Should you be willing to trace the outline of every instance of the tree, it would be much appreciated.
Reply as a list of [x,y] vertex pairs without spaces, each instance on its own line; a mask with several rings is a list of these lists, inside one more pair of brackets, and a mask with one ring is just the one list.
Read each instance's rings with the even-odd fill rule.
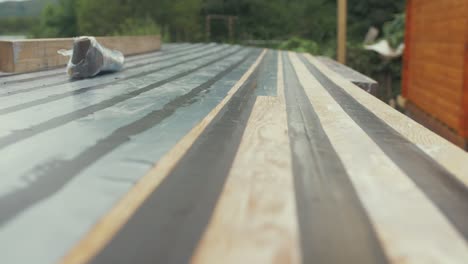
[[[59,0],[57,5],[49,5],[43,12],[38,35],[45,36],[102,35],[124,34],[124,32],[153,32],[160,25],[164,33],[168,32],[174,40],[189,41],[199,41],[203,39],[205,15],[216,14],[233,15],[239,18],[236,22],[237,39],[289,39],[293,37],[305,38],[329,47],[334,46],[336,31],[336,0]],[[360,42],[370,26],[375,26],[381,29],[385,21],[391,20],[394,14],[403,12],[404,0],[349,0],[348,31],[350,41]],[[213,35],[225,35],[223,40],[227,40],[226,27],[215,22],[212,28]],[[149,30],[145,29],[147,23]]]
[[39,25],[33,29],[32,35],[36,37],[71,37],[76,36],[79,34],[77,21],[76,16],[76,2],[72,0],[59,0],[57,4],[48,3],[44,9],[41,16]]
[[79,31],[81,35],[96,35],[100,36],[113,35],[114,33],[121,23],[125,21],[133,12],[133,0],[78,0],[77,3],[77,16]]

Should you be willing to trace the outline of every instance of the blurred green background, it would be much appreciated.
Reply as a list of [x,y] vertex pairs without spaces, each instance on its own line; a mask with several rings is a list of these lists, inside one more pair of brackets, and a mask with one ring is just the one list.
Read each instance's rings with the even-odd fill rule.
[[[16,2],[0,2],[0,35],[24,35],[28,37],[71,37],[81,35],[125,35],[162,34],[164,42],[191,42],[210,41],[246,44],[304,52],[336,58],[336,19],[337,0],[31,0]],[[388,103],[400,93],[401,73],[401,59],[385,60],[374,52],[363,49],[363,43],[369,28],[373,26],[380,31],[378,39],[387,39],[395,47],[403,41],[405,0],[348,0],[348,47],[347,64],[352,68],[378,81],[381,86],[389,85],[392,93],[382,92],[378,97]],[[211,14],[238,16],[233,25],[233,36],[229,37],[227,22],[222,20],[212,20],[210,38],[207,40],[205,17]],[[390,75],[391,82],[387,81]]]

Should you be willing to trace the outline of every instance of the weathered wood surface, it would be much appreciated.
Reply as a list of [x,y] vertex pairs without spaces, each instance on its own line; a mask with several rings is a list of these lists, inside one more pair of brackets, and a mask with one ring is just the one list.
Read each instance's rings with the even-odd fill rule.
[[[68,58],[56,53],[61,49],[71,49],[74,41],[70,38],[60,38],[58,39],[30,39],[6,41],[0,41],[0,72],[14,72],[16,73],[43,70],[53,68],[64,65],[68,62]],[[159,50],[161,46],[160,36],[122,36],[118,37],[97,37],[98,42],[107,48],[119,50],[126,55],[131,55]]]
[[468,154],[386,105],[310,55],[215,44],[166,45],[158,52],[130,57],[123,72],[70,82],[62,69],[0,77],[0,243],[2,263],[351,263],[466,263],[468,259]]

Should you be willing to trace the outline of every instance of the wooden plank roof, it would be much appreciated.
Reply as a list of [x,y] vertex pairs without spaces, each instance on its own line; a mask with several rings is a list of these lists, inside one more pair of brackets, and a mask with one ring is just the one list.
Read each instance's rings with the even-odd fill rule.
[[164,45],[162,51],[128,58],[125,69],[121,72],[78,81],[69,80],[62,69],[0,77],[0,263],[8,263],[354,263],[465,263],[468,258],[468,155],[460,149],[394,110],[331,70],[321,61],[310,55],[229,45],[211,44]]

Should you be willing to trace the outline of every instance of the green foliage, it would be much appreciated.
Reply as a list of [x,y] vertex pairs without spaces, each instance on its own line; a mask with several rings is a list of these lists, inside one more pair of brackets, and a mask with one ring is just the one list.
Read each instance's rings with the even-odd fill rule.
[[348,23],[349,27],[348,32],[349,40],[357,42],[362,42],[366,33],[371,26],[373,26],[381,30],[385,22],[392,20],[394,15],[395,14],[403,12],[405,5],[405,1],[401,0],[348,0]]
[[49,3],[53,3],[58,2],[55,0],[34,0],[30,1],[12,1],[0,2],[0,18],[27,18],[36,17],[40,15],[43,8]]
[[395,15],[393,20],[385,23],[383,27],[384,38],[388,41],[391,47],[396,49],[404,40],[405,20],[405,13],[403,13]]
[[34,17],[9,17],[7,18],[0,18],[0,35],[17,34],[24,34],[22,35],[28,34],[28,33],[32,27],[33,27],[38,23],[38,19]]
[[115,31],[113,35],[125,35],[129,36],[144,35],[156,35],[161,33],[160,27],[151,19],[148,17],[144,19],[132,18],[127,18],[119,25],[117,30]]
[[313,54],[318,54],[319,52],[319,46],[316,42],[309,40],[303,39],[296,37],[294,37],[290,39],[281,43],[278,47],[279,49],[296,51],[297,52],[305,52]]
[[[40,30],[36,30],[36,35],[51,36],[68,36],[72,34],[83,35],[106,35],[121,34],[123,28],[129,32],[154,32],[155,26],[150,24],[146,30],[141,22],[144,18],[163,28],[163,38],[184,41],[199,41],[204,39],[205,33],[205,15],[212,14],[233,15],[238,17],[234,26],[236,40],[283,40],[297,37],[313,41],[321,46],[334,42],[336,37],[336,0],[182,0],[54,0],[59,3],[53,7],[48,6],[42,16]],[[404,5],[404,0],[349,0],[348,13],[348,36],[350,41],[361,42],[370,26],[375,26],[381,29],[385,22],[391,20],[393,14],[402,12]],[[218,20],[213,20],[211,30],[212,40],[223,41],[229,41],[226,21]],[[68,26],[72,23],[71,29],[65,31],[64,24]],[[327,45],[328,55],[332,49]]]
[[78,26],[76,16],[76,2],[72,0],[59,0],[57,4],[48,4],[44,9],[41,16],[39,25],[33,28],[32,35],[35,37],[71,37],[79,35]]
[[202,33],[202,28],[200,22],[200,12],[202,5],[202,0],[185,0],[183,1],[175,1],[170,10],[173,17],[173,19],[170,24],[170,26],[175,33],[177,39],[190,40],[200,41],[203,37]]
[[133,7],[127,3],[132,1],[118,0],[80,0],[76,1],[77,5],[76,13],[78,24],[78,28],[81,35],[92,35],[101,36],[112,35],[119,30],[120,23],[125,23],[126,18],[136,18],[139,16],[131,16]]
[[347,65],[352,68],[368,76],[376,77],[383,71],[385,67],[380,57],[377,53],[368,51],[364,49],[361,43],[353,43],[349,42],[347,46]]

